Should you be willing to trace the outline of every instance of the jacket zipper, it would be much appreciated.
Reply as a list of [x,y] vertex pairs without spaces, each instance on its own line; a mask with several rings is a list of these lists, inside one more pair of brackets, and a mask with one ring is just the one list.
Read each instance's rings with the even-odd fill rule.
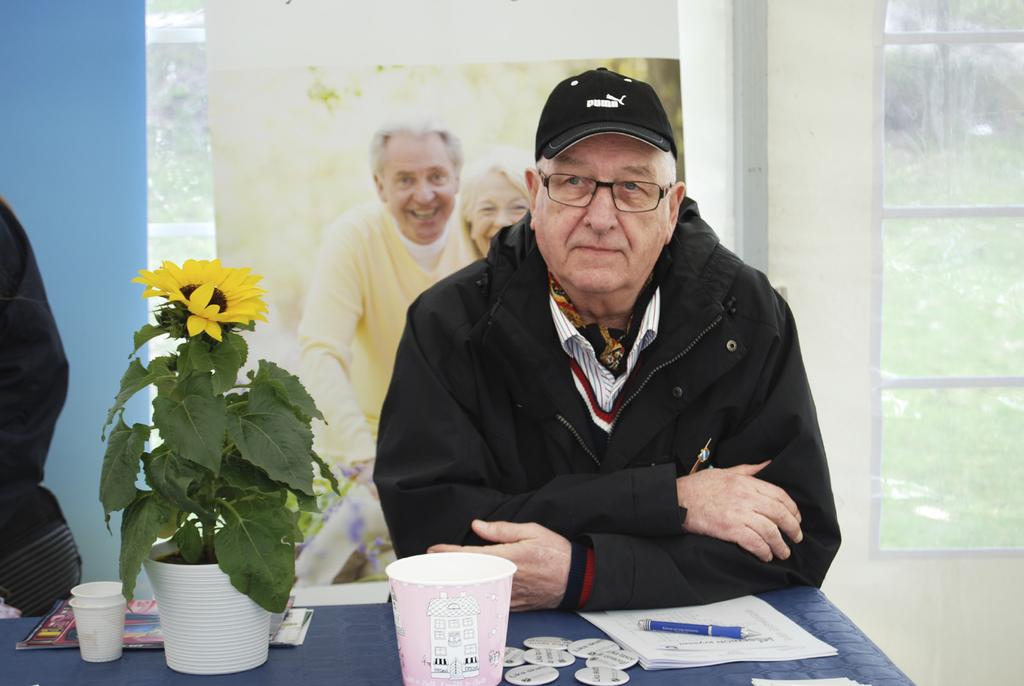
[[690,352],[703,337],[704,337],[721,322],[723,318],[723,314],[719,313],[714,320],[707,325],[682,351],[672,358],[662,363],[650,371],[648,375],[629,397],[624,401],[611,425],[609,429],[608,436],[609,441],[620,416],[629,404],[636,398],[651,379],[657,372],[676,362]]
[[594,463],[600,467],[601,463],[593,452],[585,442],[573,425],[561,414],[556,414],[556,419],[566,427],[570,431],[577,441]]
[[[662,363],[650,371],[645,379],[623,403],[618,412],[608,432],[608,441],[609,441],[620,416],[625,409],[640,393],[655,374],[666,367],[676,362],[690,352],[696,345],[704,337],[722,321],[724,315],[720,312],[686,347],[675,356]],[[601,463],[591,449],[587,445],[573,425],[562,414],[556,414],[556,419],[566,427],[591,459],[600,467]]]

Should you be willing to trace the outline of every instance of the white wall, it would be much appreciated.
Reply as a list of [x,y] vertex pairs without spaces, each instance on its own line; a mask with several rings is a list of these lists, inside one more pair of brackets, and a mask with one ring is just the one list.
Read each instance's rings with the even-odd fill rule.
[[773,282],[785,284],[796,316],[830,462],[844,542],[823,589],[916,683],[939,686],[1021,683],[1024,662],[1017,644],[1024,599],[1018,587],[1024,575],[1024,558],[951,556],[917,558],[872,556],[870,488],[872,437],[870,353],[872,308],[873,190],[877,164],[873,134],[876,91],[876,45],[881,41],[878,3],[865,0],[774,0],[768,5],[768,119],[770,274]]

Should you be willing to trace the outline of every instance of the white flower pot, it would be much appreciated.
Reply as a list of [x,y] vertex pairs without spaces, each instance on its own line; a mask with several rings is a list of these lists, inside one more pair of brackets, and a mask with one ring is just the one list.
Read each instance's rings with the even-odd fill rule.
[[233,587],[228,577],[216,564],[190,565],[160,562],[155,559],[174,551],[171,543],[162,543],[154,547],[144,565],[157,601],[167,665],[175,671],[190,674],[226,674],[252,669],[264,663],[268,657],[270,613]]

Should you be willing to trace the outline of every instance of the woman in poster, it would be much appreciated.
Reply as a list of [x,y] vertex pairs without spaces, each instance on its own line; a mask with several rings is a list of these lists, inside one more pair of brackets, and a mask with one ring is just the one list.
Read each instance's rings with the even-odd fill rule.
[[486,256],[491,239],[502,227],[515,224],[529,209],[527,188],[525,182],[525,171],[531,164],[530,154],[524,150],[504,146],[494,148],[479,160],[468,166],[463,176],[462,187],[460,194],[460,215],[463,228],[472,240],[480,256]]

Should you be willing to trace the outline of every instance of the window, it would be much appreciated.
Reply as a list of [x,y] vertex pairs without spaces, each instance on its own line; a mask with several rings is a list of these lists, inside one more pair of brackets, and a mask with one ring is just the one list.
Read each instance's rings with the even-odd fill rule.
[[472,627],[473,625],[473,618],[469,617],[463,619],[463,626],[466,627]]
[[435,629],[439,629],[443,630],[445,627],[445,621],[442,619],[435,619],[434,621],[434,625]]
[[[187,258],[210,259],[216,256],[213,202],[212,171],[207,110],[207,86],[203,0],[148,0],[146,6],[147,140],[148,162],[148,263],[151,270],[167,259],[179,264]],[[159,339],[150,344],[151,357],[162,353]]]
[[1017,457],[1024,434],[1024,223],[1024,5],[1017,0],[890,0],[886,5],[880,100],[885,118],[878,144],[883,160],[878,209],[875,374],[877,490],[874,494],[877,544],[880,551],[961,551],[987,549],[1024,549],[1024,462]]
[[463,634],[463,638],[466,639],[473,639],[474,637],[474,633],[473,629],[464,629]]

